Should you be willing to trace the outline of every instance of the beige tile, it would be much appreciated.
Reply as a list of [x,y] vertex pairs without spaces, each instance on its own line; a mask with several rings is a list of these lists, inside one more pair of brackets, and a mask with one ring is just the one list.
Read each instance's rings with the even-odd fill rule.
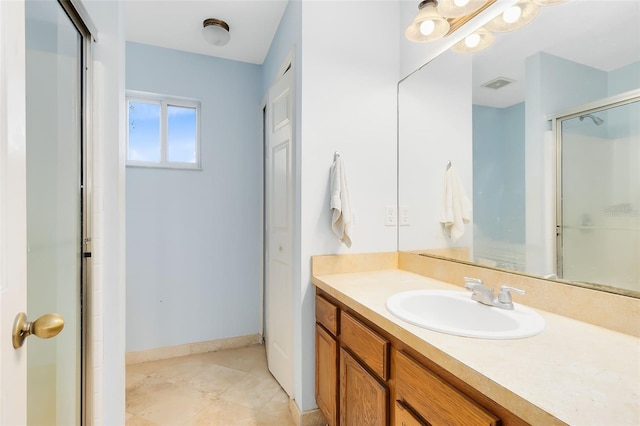
[[157,377],[167,379],[178,377],[185,377],[191,374],[196,374],[201,369],[209,365],[208,361],[197,355],[192,356],[183,356],[179,357],[128,365],[127,368],[127,375],[132,374],[139,374],[151,377]]
[[214,398],[211,398],[201,392],[191,389],[186,386],[182,386],[174,384],[169,384],[160,390],[149,394],[144,408],[136,415],[150,421],[165,425],[180,425],[196,415],[206,406],[212,403]]
[[251,408],[262,408],[274,397],[277,392],[281,391],[281,387],[273,378],[262,375],[249,375],[232,386],[225,392],[220,395],[220,399],[222,399],[242,405]]
[[290,426],[295,425],[288,410],[289,398],[268,371],[264,346],[252,345],[246,347],[127,365],[127,426],[138,425],[234,425]]
[[187,382],[190,387],[212,397],[217,397],[229,388],[247,377],[248,373],[242,371],[229,368],[220,365],[214,364],[203,369],[195,375],[190,375],[191,377]]
[[126,425],[129,426],[160,426],[160,425],[156,423],[137,416],[132,416],[134,417],[128,418],[126,420]]
[[265,349],[263,345],[251,345],[243,348],[200,354],[207,362],[216,364],[237,370],[252,373],[264,373],[268,372],[266,360]]
[[289,398],[287,394],[281,389],[280,389],[265,406],[260,410],[264,413],[272,415],[281,418],[288,418],[291,416],[289,408]]
[[226,426],[249,422],[258,416],[258,411],[235,403],[223,400],[216,400],[205,407],[192,418],[185,422],[185,425],[194,426],[206,425],[215,426]]

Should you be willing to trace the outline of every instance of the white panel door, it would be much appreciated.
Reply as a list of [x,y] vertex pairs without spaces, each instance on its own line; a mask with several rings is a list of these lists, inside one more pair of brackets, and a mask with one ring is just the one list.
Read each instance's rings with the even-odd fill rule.
[[25,26],[24,1],[0,1],[0,271],[0,425],[26,425],[27,408],[27,392],[26,388],[27,360],[25,351],[15,351],[12,345],[12,326],[16,313],[26,310],[27,271],[26,228],[26,166],[25,162],[26,148],[25,89],[25,47],[24,40]]
[[266,229],[265,248],[265,337],[269,370],[287,393],[291,396],[293,388],[293,287],[292,254],[293,230],[293,155],[292,130],[293,98],[292,94],[293,74],[291,68],[273,85],[269,92],[267,111],[265,147],[266,158],[265,171],[266,198],[265,203]]

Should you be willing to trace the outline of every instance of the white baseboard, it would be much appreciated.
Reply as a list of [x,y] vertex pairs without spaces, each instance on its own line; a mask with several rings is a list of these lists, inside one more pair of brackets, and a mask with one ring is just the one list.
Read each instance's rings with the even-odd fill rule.
[[207,352],[210,352],[247,346],[254,344],[258,344],[262,342],[262,338],[260,334],[241,336],[223,339],[186,344],[152,349],[143,351],[131,352],[126,353],[126,365],[171,358]]

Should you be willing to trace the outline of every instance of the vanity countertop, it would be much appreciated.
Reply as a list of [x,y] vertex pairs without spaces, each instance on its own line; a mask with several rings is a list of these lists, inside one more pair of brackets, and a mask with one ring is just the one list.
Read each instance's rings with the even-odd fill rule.
[[546,328],[540,334],[525,339],[505,340],[491,340],[460,337],[428,330],[408,323],[393,316],[385,307],[387,298],[400,291],[423,289],[465,290],[460,287],[400,269],[389,269],[369,272],[341,273],[313,276],[312,281],[317,287],[424,355],[531,424],[610,425],[640,425],[640,339],[632,336],[536,309],[546,320]]

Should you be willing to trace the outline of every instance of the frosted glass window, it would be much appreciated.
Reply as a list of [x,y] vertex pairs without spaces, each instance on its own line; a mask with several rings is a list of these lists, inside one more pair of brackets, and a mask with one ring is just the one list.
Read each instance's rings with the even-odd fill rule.
[[168,105],[168,127],[167,150],[167,161],[174,162],[195,163],[196,159],[197,135],[196,129],[197,119],[197,113],[196,108]]
[[200,169],[199,148],[199,113],[200,105],[198,101],[142,92],[128,91],[127,96],[128,118],[128,148],[127,165],[132,166]]

